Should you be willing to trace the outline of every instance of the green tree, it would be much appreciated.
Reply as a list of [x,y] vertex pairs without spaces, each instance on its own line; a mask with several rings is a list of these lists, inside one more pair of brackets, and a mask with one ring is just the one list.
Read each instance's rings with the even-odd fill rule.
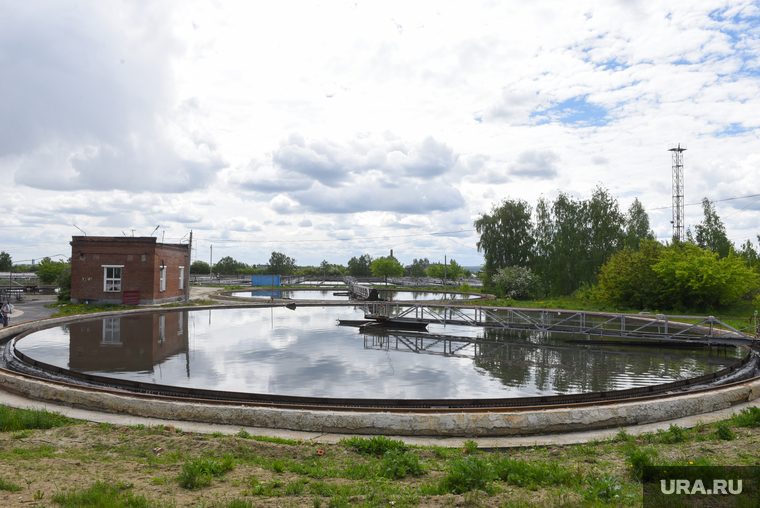
[[[588,222],[588,248],[591,266],[591,277],[593,277],[612,254],[624,246],[626,221],[624,216],[621,212],[617,200],[610,195],[608,190],[599,184],[593,191],[591,199],[586,202],[584,207]],[[590,278],[584,282],[591,282]]]
[[455,280],[462,276],[465,270],[452,258],[445,267],[442,263],[431,264],[426,271],[427,275],[430,277],[442,279],[445,278],[449,280]]
[[704,249],[708,249],[713,252],[718,254],[721,258],[728,256],[733,243],[728,240],[725,227],[718,215],[713,204],[707,198],[703,198],[702,203],[704,216],[703,221],[695,226],[695,239],[698,246]]
[[360,276],[367,277],[372,275],[371,265],[372,261],[372,257],[368,254],[365,254],[359,257],[353,257],[349,260],[347,270],[349,275],[357,277]]
[[551,295],[553,278],[551,274],[554,267],[553,259],[555,247],[554,243],[554,239],[556,232],[551,210],[551,203],[544,196],[540,196],[536,206],[535,241],[533,259],[532,265],[542,281],[542,293]]
[[331,271],[331,266],[329,262],[327,260],[323,260],[320,265],[320,271],[321,275],[325,276],[329,275],[330,269]]
[[36,272],[42,284],[54,284],[60,275],[66,267],[70,266],[70,263],[65,261],[53,261],[48,257],[44,257],[37,266]]
[[389,257],[380,257],[372,261],[371,266],[372,275],[376,277],[384,277],[386,284],[387,282],[387,276],[398,277],[405,275],[405,270],[403,266],[395,257]]
[[211,271],[209,264],[203,261],[197,260],[192,263],[190,270],[190,274],[204,274],[208,275]]
[[290,275],[296,270],[296,260],[287,256],[282,253],[273,251],[269,261],[269,273],[276,275]]
[[757,286],[757,275],[748,268],[742,259],[735,255],[731,249],[726,257],[720,258],[718,253],[702,249],[695,245],[686,243],[681,246],[673,246],[665,250],[660,260],[652,267],[661,280],[661,292],[664,300],[674,308],[707,310],[730,306]]
[[656,309],[669,305],[662,300],[661,288],[661,280],[653,268],[658,263],[665,247],[654,239],[643,239],[637,244],[638,250],[628,247],[612,255],[599,272],[599,281],[594,290],[595,298],[600,302],[620,308],[647,309]]
[[3,250],[0,254],[0,271],[12,271],[13,265],[12,259],[10,255]]
[[689,243],[676,243],[665,247],[653,240],[643,240],[638,251],[627,248],[613,255],[600,271],[599,282],[593,293],[599,302],[615,306],[639,309],[664,309],[704,311],[728,307],[757,287],[757,274],[747,267],[745,261],[730,251],[728,257],[720,258],[718,254]]
[[[741,250],[737,251],[737,255],[744,260],[749,268],[757,272],[760,271],[759,255],[751,241],[748,240],[741,246]],[[758,235],[758,240],[760,243],[760,235]]]
[[424,277],[426,274],[426,268],[430,263],[427,257],[420,259],[414,259],[410,267],[409,275],[413,277]]
[[484,253],[486,275],[490,278],[498,268],[515,265],[526,265],[530,263],[534,244],[533,225],[531,218],[532,211],[530,206],[525,200],[503,200],[499,206],[494,205],[490,214],[484,214],[474,222],[475,228],[480,237],[477,243],[477,250]]
[[71,266],[67,265],[61,272],[58,276],[56,282],[59,288],[59,291],[57,295],[57,300],[63,302],[70,301],[71,297]]
[[237,274],[246,269],[250,267],[246,263],[240,262],[229,256],[226,256],[219,260],[219,262],[215,264],[213,268],[213,272],[223,274]]
[[625,245],[630,248],[638,250],[640,240],[646,240],[655,239],[654,232],[650,230],[650,223],[648,215],[640,201],[636,197],[629,208],[625,218]]

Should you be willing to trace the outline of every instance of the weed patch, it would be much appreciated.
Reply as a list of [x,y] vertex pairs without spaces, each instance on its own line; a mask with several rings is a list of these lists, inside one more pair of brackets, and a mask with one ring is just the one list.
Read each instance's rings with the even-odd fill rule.
[[341,439],[340,444],[353,447],[360,453],[364,455],[371,455],[382,456],[389,450],[405,451],[407,447],[401,440],[395,440],[382,436],[376,436],[371,438],[363,438],[355,437],[348,439]]
[[494,487],[493,483],[498,477],[491,463],[490,462],[475,455],[471,455],[454,461],[449,467],[447,476],[442,479],[439,487],[440,493],[445,493],[462,494],[474,490],[481,490],[489,494],[494,493]]
[[221,462],[209,459],[197,459],[183,465],[182,471],[178,477],[180,486],[187,489],[197,489],[209,485],[214,477],[218,477],[234,468],[233,458],[226,454]]

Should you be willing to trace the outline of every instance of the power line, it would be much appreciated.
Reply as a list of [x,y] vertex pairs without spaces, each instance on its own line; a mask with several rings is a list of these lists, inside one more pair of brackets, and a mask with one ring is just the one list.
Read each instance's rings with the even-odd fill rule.
[[[722,199],[715,200],[711,200],[711,203],[723,202],[728,201],[741,199],[745,199],[755,197],[759,197],[760,194],[753,194],[753,195],[734,197]],[[655,210],[669,209],[673,206],[664,206],[666,207],[647,208],[646,211]],[[700,205],[703,203],[702,202],[690,203],[683,205],[688,206]],[[753,203],[750,204],[749,206]]]

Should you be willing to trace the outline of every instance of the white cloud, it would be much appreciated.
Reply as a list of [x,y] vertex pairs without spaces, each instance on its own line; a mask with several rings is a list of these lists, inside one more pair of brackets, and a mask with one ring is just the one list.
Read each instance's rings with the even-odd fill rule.
[[[754,1],[694,0],[688,7],[654,2],[543,2],[515,5],[508,3],[270,3],[140,2],[86,0],[75,5],[50,2],[5,3],[0,6],[0,163],[5,209],[0,232],[14,259],[38,258],[65,249],[75,223],[91,234],[149,233],[160,223],[168,238],[182,239],[192,227],[200,253],[220,237],[231,240],[213,247],[223,255],[262,261],[278,248],[305,263],[340,262],[369,251],[432,258],[449,254],[463,264],[477,264],[481,256],[468,247],[474,239],[393,236],[471,227],[471,218],[508,195],[534,204],[540,194],[551,198],[560,190],[585,198],[600,181],[627,207],[635,196],[650,209],[670,205],[670,159],[665,146],[672,141],[689,142],[685,163],[687,201],[760,193],[757,179],[760,131],[760,10]],[[755,238],[755,209],[742,202],[725,202],[729,237]],[[669,237],[669,211],[652,211],[653,229]],[[323,245],[313,241],[337,236],[346,240]],[[261,238],[275,238],[283,244],[257,244]],[[688,224],[701,219],[687,209]]]

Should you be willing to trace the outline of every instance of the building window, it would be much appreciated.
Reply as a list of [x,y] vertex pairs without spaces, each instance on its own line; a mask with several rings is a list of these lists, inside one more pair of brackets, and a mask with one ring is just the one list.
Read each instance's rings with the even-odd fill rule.
[[101,345],[121,345],[120,336],[120,318],[105,318],[103,321],[103,332]]
[[104,292],[121,292],[121,288],[122,270],[123,265],[118,266],[103,266],[104,270]]
[[160,291],[162,292],[166,291],[166,266],[161,266],[160,269]]
[[179,270],[179,289],[182,290],[184,289],[184,267],[180,265]]
[[165,341],[166,336],[165,331],[165,315],[160,315],[158,318],[158,334],[159,334],[158,338],[158,342],[159,346],[162,346]]

